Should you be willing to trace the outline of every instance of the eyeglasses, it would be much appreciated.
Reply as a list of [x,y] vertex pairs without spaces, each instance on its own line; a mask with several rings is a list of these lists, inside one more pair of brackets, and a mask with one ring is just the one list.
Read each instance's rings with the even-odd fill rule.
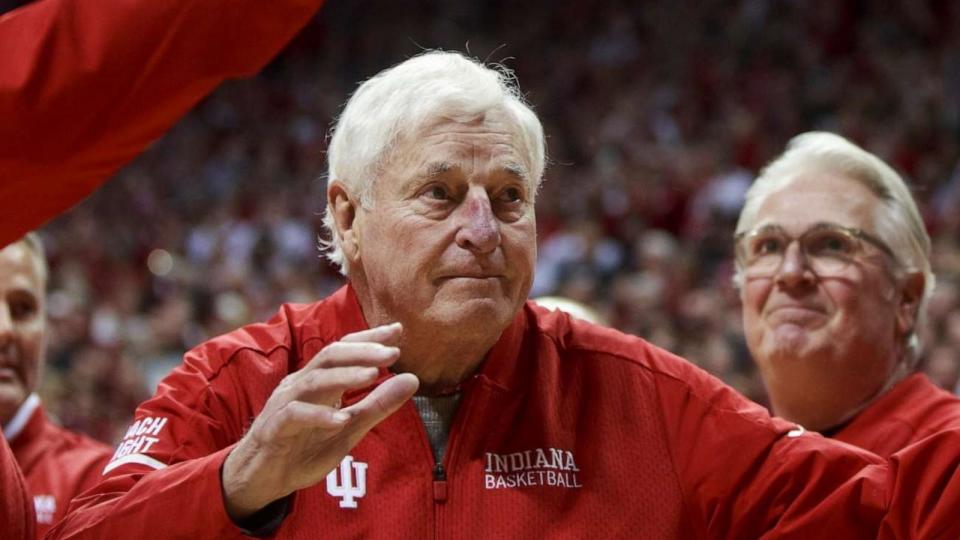
[[796,238],[788,234],[782,227],[775,225],[767,225],[751,231],[746,231],[736,234],[734,238],[737,261],[745,270],[747,277],[765,278],[773,276],[781,266],[786,252],[791,243],[796,240],[809,268],[819,277],[829,277],[839,275],[865,252],[867,245],[872,245],[896,262],[896,258],[888,245],[878,238],[860,229],[831,223],[820,223],[810,228]]

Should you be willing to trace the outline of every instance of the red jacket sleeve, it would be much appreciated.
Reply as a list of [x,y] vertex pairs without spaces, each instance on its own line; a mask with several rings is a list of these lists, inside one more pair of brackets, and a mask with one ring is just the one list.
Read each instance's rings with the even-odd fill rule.
[[202,345],[185,356],[184,363],[162,381],[155,396],[138,407],[134,422],[126,432],[98,485],[73,500],[66,516],[47,535],[48,539],[153,538],[247,538],[226,514],[221,491],[220,469],[234,443],[238,441],[272,391],[286,373],[287,349],[277,346],[268,356],[247,349],[235,350],[221,338]]
[[824,438],[777,418],[771,418],[764,410],[697,368],[669,367],[685,373],[660,373],[657,386],[676,469],[697,524],[694,528],[698,538],[819,538],[825,535],[834,538],[960,538],[960,522],[952,517],[960,501],[960,431],[948,431],[920,442],[885,460],[858,448]]
[[7,244],[80,201],[174,124],[182,115],[226,78],[253,75],[314,15],[322,0],[96,0],[43,0],[0,16],[0,204],[0,246]]
[[32,500],[28,495],[22,475],[6,440],[0,431],[0,530],[4,530],[4,537],[13,540],[32,540],[34,536],[34,530],[36,522]]

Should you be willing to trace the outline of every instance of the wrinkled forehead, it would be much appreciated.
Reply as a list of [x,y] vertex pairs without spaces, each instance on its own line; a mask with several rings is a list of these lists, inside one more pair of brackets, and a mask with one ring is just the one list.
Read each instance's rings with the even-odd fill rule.
[[403,168],[416,171],[420,174],[440,173],[449,168],[470,165],[483,166],[513,175],[535,187],[533,153],[525,147],[521,125],[502,109],[494,109],[479,115],[457,118],[433,117],[397,140],[384,163],[384,168]]
[[818,224],[827,223],[873,231],[875,227],[877,211],[882,202],[877,194],[861,182],[843,174],[824,172],[812,172],[799,175],[778,189],[770,193],[759,203],[752,228],[754,229],[776,225],[792,233],[798,233]]

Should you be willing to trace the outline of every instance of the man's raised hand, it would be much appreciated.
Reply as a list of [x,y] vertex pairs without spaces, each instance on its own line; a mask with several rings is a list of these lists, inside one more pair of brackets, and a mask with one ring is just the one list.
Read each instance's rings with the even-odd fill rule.
[[300,489],[314,485],[328,474],[370,429],[395,411],[416,392],[419,382],[413,374],[400,374],[387,379],[357,403],[339,409],[341,397],[345,391],[366,387],[376,379],[379,369],[393,364],[400,356],[398,345],[402,330],[399,322],[347,335],[324,348],[302,369],[287,376],[276,388],[249,430],[225,460],[222,470],[223,495],[228,514],[236,521],[246,518],[270,503]]

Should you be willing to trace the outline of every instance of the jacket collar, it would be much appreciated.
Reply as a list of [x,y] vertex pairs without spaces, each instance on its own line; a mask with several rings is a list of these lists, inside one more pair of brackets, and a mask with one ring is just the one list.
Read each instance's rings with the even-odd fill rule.
[[29,438],[29,434],[35,430],[37,426],[42,426],[42,422],[44,415],[39,396],[35,393],[31,393],[18,409],[12,418],[3,428],[4,437],[12,444],[17,437],[26,432]]
[[325,325],[329,330],[329,334],[323,337],[328,344],[338,340],[348,334],[365,330],[369,328],[362,311],[355,289],[349,283],[347,285],[339,289],[332,295],[328,299],[335,316],[331,318],[331,324]]

